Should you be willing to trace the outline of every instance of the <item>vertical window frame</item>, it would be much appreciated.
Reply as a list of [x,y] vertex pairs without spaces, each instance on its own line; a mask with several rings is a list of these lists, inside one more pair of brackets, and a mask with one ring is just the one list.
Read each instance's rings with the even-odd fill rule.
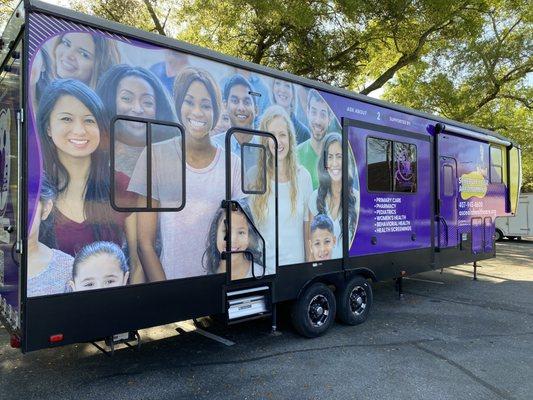
[[[266,175],[267,177],[266,170],[267,167],[266,162],[266,152],[267,150],[265,146],[261,144],[251,143],[245,143],[241,145],[241,189],[244,194],[251,195],[262,195],[266,193]],[[246,177],[244,157],[245,147],[258,148],[265,153],[265,157],[263,158],[264,164],[262,169],[263,173],[263,178],[264,186],[263,190],[246,190],[245,185],[245,177]]]
[[[418,190],[418,149],[416,145],[411,143],[399,141],[393,141],[392,158],[392,169],[391,171],[392,175],[391,179],[392,183],[392,187],[393,193],[415,194]],[[395,172],[395,148],[396,144],[405,145],[409,147],[409,149],[414,148],[415,170],[414,172],[415,178],[414,182],[413,182],[415,190],[413,191],[403,191],[395,189],[394,181],[395,177],[394,178]]]
[[[186,204],[186,160],[185,131],[182,125],[178,123],[169,121],[163,121],[152,119],[135,117],[124,115],[117,115],[112,118],[110,125],[109,137],[110,145],[110,203],[112,208],[118,212],[178,212],[183,210]],[[147,207],[121,207],[116,204],[116,199],[115,188],[116,188],[115,175],[116,171],[115,166],[115,126],[118,121],[125,121],[145,123],[147,135],[146,141],[147,189]],[[182,191],[182,201],[179,207],[151,207],[152,169],[152,125],[163,126],[177,128],[181,135]]]
[[[366,164],[365,162],[366,172],[367,181],[366,183],[368,193],[396,193],[409,195],[410,194],[416,194],[418,191],[418,147],[416,144],[407,142],[370,135],[366,137]],[[386,141],[390,143],[391,158],[390,165],[390,190],[386,191],[376,190],[370,189],[369,168],[368,169],[369,163],[368,164],[369,156],[369,139]],[[411,192],[402,191],[394,190],[394,164],[395,160],[394,153],[394,147],[396,143],[414,147],[416,168],[414,174],[415,172],[415,191]]]
[[[489,145],[489,183],[502,184],[505,182],[503,172],[504,174],[504,161],[503,156],[504,158],[504,153],[501,147],[493,145]],[[500,155],[500,164],[493,164],[493,149],[499,151]],[[498,168],[500,172],[499,177],[499,181],[495,181],[493,178],[493,168]]]
[[[379,137],[371,136],[367,136],[366,141],[366,174],[367,180],[366,184],[368,192],[375,193],[392,193],[392,169],[393,157],[392,150],[393,142],[392,140]],[[389,190],[385,191],[373,189],[371,189],[370,185],[371,181],[370,180],[369,157],[369,140],[378,140],[390,143],[389,144],[389,151],[391,152],[391,156],[389,164]]]

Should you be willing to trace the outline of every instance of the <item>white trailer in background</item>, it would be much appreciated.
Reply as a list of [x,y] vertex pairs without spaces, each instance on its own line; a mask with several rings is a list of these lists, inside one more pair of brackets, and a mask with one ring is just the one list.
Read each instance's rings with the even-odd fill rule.
[[496,239],[500,240],[506,237],[510,239],[518,238],[519,239],[524,236],[533,236],[533,193],[520,194],[516,215],[511,217],[498,217],[496,220]]

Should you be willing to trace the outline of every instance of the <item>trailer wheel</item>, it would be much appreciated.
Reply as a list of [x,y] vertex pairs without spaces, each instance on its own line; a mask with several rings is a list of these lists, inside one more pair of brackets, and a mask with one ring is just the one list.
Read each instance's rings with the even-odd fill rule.
[[308,287],[299,297],[294,303],[292,309],[291,316],[293,324],[297,332],[306,337],[311,338],[317,337],[325,333],[332,324],[335,318],[336,310],[336,306],[335,297],[331,290],[324,283],[315,283]]
[[338,291],[337,295],[338,315],[339,320],[348,325],[357,325],[362,323],[367,319],[373,300],[373,293],[370,283],[364,278],[360,276],[356,276],[346,283],[342,289]]
[[504,236],[501,230],[497,229],[496,228],[495,235],[495,240],[498,241],[502,241]]

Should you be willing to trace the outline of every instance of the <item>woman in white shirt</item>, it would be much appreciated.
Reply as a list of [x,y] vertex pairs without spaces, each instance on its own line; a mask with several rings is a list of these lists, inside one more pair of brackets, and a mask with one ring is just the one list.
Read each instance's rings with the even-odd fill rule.
[[[187,67],[175,78],[174,89],[174,100],[176,113],[185,130],[186,144],[186,206],[179,212],[147,212],[139,213],[138,226],[139,249],[143,267],[149,281],[184,278],[204,275],[208,272],[202,267],[202,256],[205,249],[201,246],[207,234],[212,217],[220,207],[221,202],[225,197],[226,168],[223,150],[213,145],[209,134],[218,119],[220,111],[220,95],[214,79],[207,71],[197,68]],[[181,139],[176,138],[152,144],[152,204],[154,208],[177,208],[183,204],[182,159]],[[138,204],[145,207],[147,192],[146,172],[147,170],[145,149],[137,163],[130,182],[129,190],[141,195]],[[242,198],[241,185],[240,160],[232,154],[231,163],[232,187],[232,199]],[[156,246],[157,228],[161,242],[161,256],[157,255]]]
[[[306,261],[306,247],[308,232],[308,200],[313,188],[310,175],[306,169],[298,165],[295,149],[296,145],[294,126],[288,114],[282,107],[275,105],[266,109],[260,123],[260,130],[271,133],[277,138],[278,176],[279,266],[302,263]],[[249,199],[255,223],[266,242],[266,267],[271,270],[275,264],[275,251],[276,247],[275,232],[275,175],[274,164],[276,148],[273,140],[267,137],[262,137],[261,143],[267,149],[259,159],[258,168],[250,171],[251,181],[255,181],[254,186],[256,190],[267,188],[263,195],[251,195]],[[266,174],[261,170],[266,164]]]

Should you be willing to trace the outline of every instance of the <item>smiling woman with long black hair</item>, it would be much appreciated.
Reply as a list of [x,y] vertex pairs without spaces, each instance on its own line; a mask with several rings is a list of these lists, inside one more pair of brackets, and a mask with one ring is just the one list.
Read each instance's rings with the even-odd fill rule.
[[[340,133],[332,132],[327,135],[324,140],[324,147],[318,163],[319,188],[310,195],[309,202],[310,219],[319,214],[327,215],[333,223],[334,232],[336,239],[336,245],[333,251],[332,258],[342,258],[342,166],[344,161],[342,151],[342,137]],[[356,203],[356,198],[353,175],[354,163],[348,162],[348,176],[346,189],[347,193],[347,212],[349,232],[348,232],[350,240],[354,237],[357,222]]]
[[[46,230],[47,234],[42,241],[50,247],[59,249],[73,256],[86,244],[103,240],[113,242],[122,247],[128,245],[130,259],[133,269],[140,269],[136,249],[136,214],[119,213],[112,210],[109,200],[110,194],[110,181],[107,122],[102,102],[92,89],[79,81],[70,79],[53,81],[43,94],[40,104],[37,121],[43,156],[44,171],[59,194],[50,220],[51,228]],[[126,189],[129,181],[125,175],[117,173],[115,177],[117,182],[117,196],[128,196]]]
[[[141,67],[137,67],[124,64],[119,64],[110,69],[101,77],[96,90],[104,104],[109,120],[118,115],[122,115],[165,122],[175,122],[176,118],[166,91],[153,73]],[[146,124],[141,122],[123,121],[118,121],[115,125],[116,132],[114,144],[115,154],[115,170],[130,176],[143,149],[146,145]],[[157,142],[165,139],[169,139],[172,133],[172,129],[166,129],[161,125],[152,125],[153,133],[152,141]]]

